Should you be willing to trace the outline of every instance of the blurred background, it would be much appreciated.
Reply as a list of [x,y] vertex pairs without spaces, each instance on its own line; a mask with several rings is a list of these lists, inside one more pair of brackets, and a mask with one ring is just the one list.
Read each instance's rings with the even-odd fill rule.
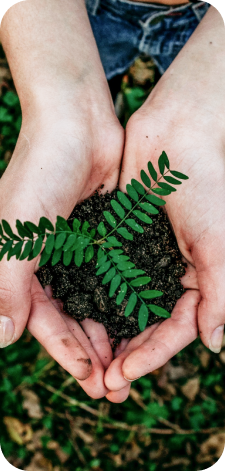
[[[0,366],[1,376],[0,389],[1,445],[3,453],[9,462],[17,468],[28,471],[104,471],[121,470],[158,471],[166,470],[193,471],[205,470],[216,462],[222,454],[225,442],[225,337],[222,352],[218,355],[212,354],[197,340],[161,368],[133,383],[128,400],[122,404],[111,404],[106,399],[92,400],[84,393],[75,380],[56,363],[29,333],[25,332],[20,341],[0,352]],[[121,122],[125,126],[131,114],[139,108],[160,77],[150,57],[140,57],[124,75],[110,81],[110,86],[115,103],[116,112]],[[0,45],[0,176],[5,171],[14,149],[21,126],[21,109],[4,53]]]

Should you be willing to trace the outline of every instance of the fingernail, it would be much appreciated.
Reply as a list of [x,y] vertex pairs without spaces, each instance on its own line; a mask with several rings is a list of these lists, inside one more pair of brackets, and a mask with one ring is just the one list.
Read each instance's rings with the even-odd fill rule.
[[2,348],[6,347],[11,344],[14,334],[14,330],[15,330],[13,321],[8,317],[4,316],[0,316],[0,348]]
[[141,378],[140,377],[136,378],[131,380],[132,379],[127,379],[124,375],[124,379],[129,382],[132,382],[137,380]]
[[219,353],[221,350],[223,340],[224,330],[224,325],[221,325],[215,329],[213,333],[209,342],[209,348],[212,352],[217,353]]

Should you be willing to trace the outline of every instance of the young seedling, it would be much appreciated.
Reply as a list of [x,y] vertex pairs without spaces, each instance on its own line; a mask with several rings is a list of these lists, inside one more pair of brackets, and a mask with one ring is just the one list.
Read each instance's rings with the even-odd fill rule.
[[[178,185],[189,177],[179,172],[171,170],[169,160],[164,150],[158,160],[159,176],[152,163],[148,162],[148,174],[142,169],[140,175],[143,184],[134,179],[126,186],[127,194],[117,190],[117,199],[112,199],[111,204],[113,212],[103,211],[104,222],[100,222],[97,229],[91,228],[89,222],[85,221],[82,225],[78,219],[74,219],[72,229],[63,217],[57,216],[55,228],[49,219],[41,217],[38,226],[31,222],[16,221],[17,234],[14,233],[7,221],[3,220],[0,226],[0,261],[6,253],[8,261],[14,256],[19,260],[31,260],[35,258],[41,253],[39,267],[43,266],[51,259],[51,266],[55,266],[61,260],[65,266],[69,266],[73,259],[76,267],[81,267],[83,262],[88,263],[96,256],[96,276],[103,275],[102,285],[110,284],[108,296],[112,297],[117,291],[116,304],[120,305],[127,294],[129,296],[124,315],[129,316],[134,310],[137,304],[139,309],[138,314],[138,322],[140,330],[144,330],[148,322],[149,310],[156,315],[166,318],[170,317],[170,313],[161,307],[152,304],[148,301],[160,296],[164,293],[158,290],[144,289],[140,291],[135,289],[150,284],[151,278],[142,270],[138,269],[124,252],[123,245],[116,237],[117,233],[124,239],[133,240],[133,236],[128,227],[139,234],[144,232],[143,224],[152,224],[152,220],[149,215],[158,213],[157,206],[162,206],[167,203],[159,197],[168,195],[176,190],[173,185]],[[151,178],[154,182],[152,185]]]

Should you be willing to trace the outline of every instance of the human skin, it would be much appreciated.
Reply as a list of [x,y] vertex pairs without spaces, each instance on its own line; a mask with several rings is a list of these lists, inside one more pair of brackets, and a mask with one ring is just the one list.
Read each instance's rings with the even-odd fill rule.
[[[11,70],[22,108],[22,127],[15,151],[9,165],[0,182],[0,219],[6,219],[14,227],[16,219],[38,222],[40,217],[45,216],[55,223],[57,215],[67,218],[76,204],[90,195],[104,183],[104,191],[115,189],[118,180],[124,141],[124,132],[115,115],[112,100],[91,29],[83,0],[63,0],[63,9],[61,0],[29,0],[17,4],[6,13],[1,26],[1,39]],[[35,275],[39,260],[18,262],[14,259],[8,261],[4,258],[0,265],[0,321],[1,347],[6,346],[16,341],[27,327],[52,356],[71,374],[80,381],[84,390],[92,397],[99,398],[107,393],[103,379],[105,370],[113,359],[109,339],[103,326],[88,319],[81,325],[60,312],[55,303],[51,302],[49,292],[42,289]]]
[[219,353],[223,338],[225,319],[225,242],[224,238],[225,222],[225,155],[224,151],[225,105],[225,61],[224,57],[225,41],[225,32],[223,20],[217,10],[212,6],[190,39],[161,79],[142,107],[131,117],[126,130],[126,141],[120,180],[120,188],[125,191],[125,185],[132,177],[140,180],[140,169],[147,169],[147,162],[151,160],[156,169],[159,156],[163,149],[167,152],[172,169],[183,172],[189,177],[176,192],[164,198],[167,203],[165,207],[175,233],[181,252],[189,264],[182,282],[187,291],[177,303],[170,318],[156,327],[151,327],[129,342],[125,350],[111,364],[105,375],[105,385],[112,391],[106,397],[113,402],[117,399],[116,392],[127,386],[127,380],[131,381],[160,367],[174,355],[195,339],[199,333],[203,343],[215,353]]

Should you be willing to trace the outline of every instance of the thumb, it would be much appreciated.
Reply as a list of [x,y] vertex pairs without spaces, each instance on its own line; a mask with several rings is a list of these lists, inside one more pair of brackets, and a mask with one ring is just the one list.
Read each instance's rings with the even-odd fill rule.
[[31,283],[34,265],[30,262],[22,261],[19,262],[13,258],[9,261],[5,258],[0,263],[0,348],[3,348],[17,341],[22,334],[27,323],[30,310],[31,300]]

